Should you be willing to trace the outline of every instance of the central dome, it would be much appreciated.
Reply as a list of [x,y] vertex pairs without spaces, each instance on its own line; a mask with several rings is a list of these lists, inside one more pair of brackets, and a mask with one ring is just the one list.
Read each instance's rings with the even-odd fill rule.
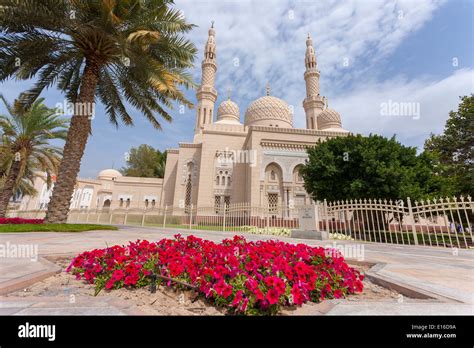
[[263,126],[270,126],[288,128],[292,128],[292,115],[288,104],[284,101],[275,97],[267,95],[256,100],[250,104],[245,114],[245,125],[250,126],[254,125]]

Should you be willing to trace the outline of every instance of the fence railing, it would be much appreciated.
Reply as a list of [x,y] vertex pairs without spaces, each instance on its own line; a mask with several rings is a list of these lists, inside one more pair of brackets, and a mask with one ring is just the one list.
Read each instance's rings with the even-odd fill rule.
[[[328,231],[333,238],[364,241],[369,242],[446,247],[468,248],[473,247],[473,203],[469,197],[426,200],[412,203],[410,199],[397,201],[374,199],[351,200],[332,202],[317,202],[312,206],[315,210],[315,224],[319,229]],[[213,231],[237,231],[266,234],[290,235],[291,229],[299,229],[299,212],[309,206],[252,206],[246,203],[221,206],[196,207],[192,205],[185,207],[169,207],[146,209],[107,209],[97,210],[91,209],[71,210],[68,217],[69,223],[86,223],[115,224],[208,230]],[[45,211],[14,211],[9,215],[29,218],[43,218]]]
[[330,202],[324,202],[323,217],[323,228],[331,233],[339,233],[354,239],[372,242],[415,245],[423,245],[449,247],[468,248],[473,246],[473,204],[470,197],[454,197],[429,200],[412,203],[409,198],[395,202],[391,200],[371,199]]

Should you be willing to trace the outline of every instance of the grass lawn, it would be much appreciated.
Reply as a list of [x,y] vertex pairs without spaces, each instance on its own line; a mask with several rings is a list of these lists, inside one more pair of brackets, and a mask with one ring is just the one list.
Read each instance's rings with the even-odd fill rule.
[[19,232],[80,232],[94,230],[117,230],[117,227],[107,225],[87,224],[0,224],[0,233]]

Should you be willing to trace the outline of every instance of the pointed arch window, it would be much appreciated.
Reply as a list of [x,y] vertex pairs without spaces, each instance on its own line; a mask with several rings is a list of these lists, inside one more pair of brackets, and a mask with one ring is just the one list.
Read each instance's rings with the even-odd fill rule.
[[187,184],[186,182],[185,200],[185,206],[187,207],[191,205],[191,199],[192,187],[191,178],[191,174],[189,174],[188,177]]

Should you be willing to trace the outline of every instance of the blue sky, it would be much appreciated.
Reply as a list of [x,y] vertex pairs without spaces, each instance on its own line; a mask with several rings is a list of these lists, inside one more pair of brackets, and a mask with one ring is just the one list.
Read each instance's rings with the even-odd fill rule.
[[[242,122],[248,104],[264,94],[267,80],[271,87],[271,94],[285,100],[294,107],[294,127],[304,127],[304,111],[301,105],[305,95],[304,68],[305,39],[308,32],[312,34],[321,76],[321,94],[328,97],[330,107],[340,112],[344,129],[363,134],[376,133],[391,137],[394,133],[402,144],[421,147],[428,134],[441,132],[450,110],[457,108],[458,96],[474,93],[474,0],[395,1],[363,0],[354,1],[220,0],[177,0],[176,5],[188,20],[199,26],[188,36],[200,49],[193,72],[196,81],[200,83],[200,64],[210,22],[215,20],[218,67],[216,85],[219,94],[217,105],[226,98],[228,89],[232,89],[232,99],[239,104]],[[104,168],[121,168],[125,162],[125,153],[132,147],[145,143],[161,149],[176,147],[179,141],[192,141],[195,118],[194,110],[186,110],[183,115],[173,110],[174,120],[172,124],[163,123],[163,131],[155,131],[138,112],[133,111],[135,126],[116,128],[109,123],[102,107],[99,103],[93,123],[93,130],[81,166],[81,177],[94,177]],[[388,101],[420,103],[420,117],[381,116],[381,104]],[[31,81],[11,81],[0,84],[0,92],[12,101],[22,91],[31,87]],[[42,94],[49,106],[64,102],[63,96],[52,88]],[[195,103],[194,91],[187,91],[188,98]]]

